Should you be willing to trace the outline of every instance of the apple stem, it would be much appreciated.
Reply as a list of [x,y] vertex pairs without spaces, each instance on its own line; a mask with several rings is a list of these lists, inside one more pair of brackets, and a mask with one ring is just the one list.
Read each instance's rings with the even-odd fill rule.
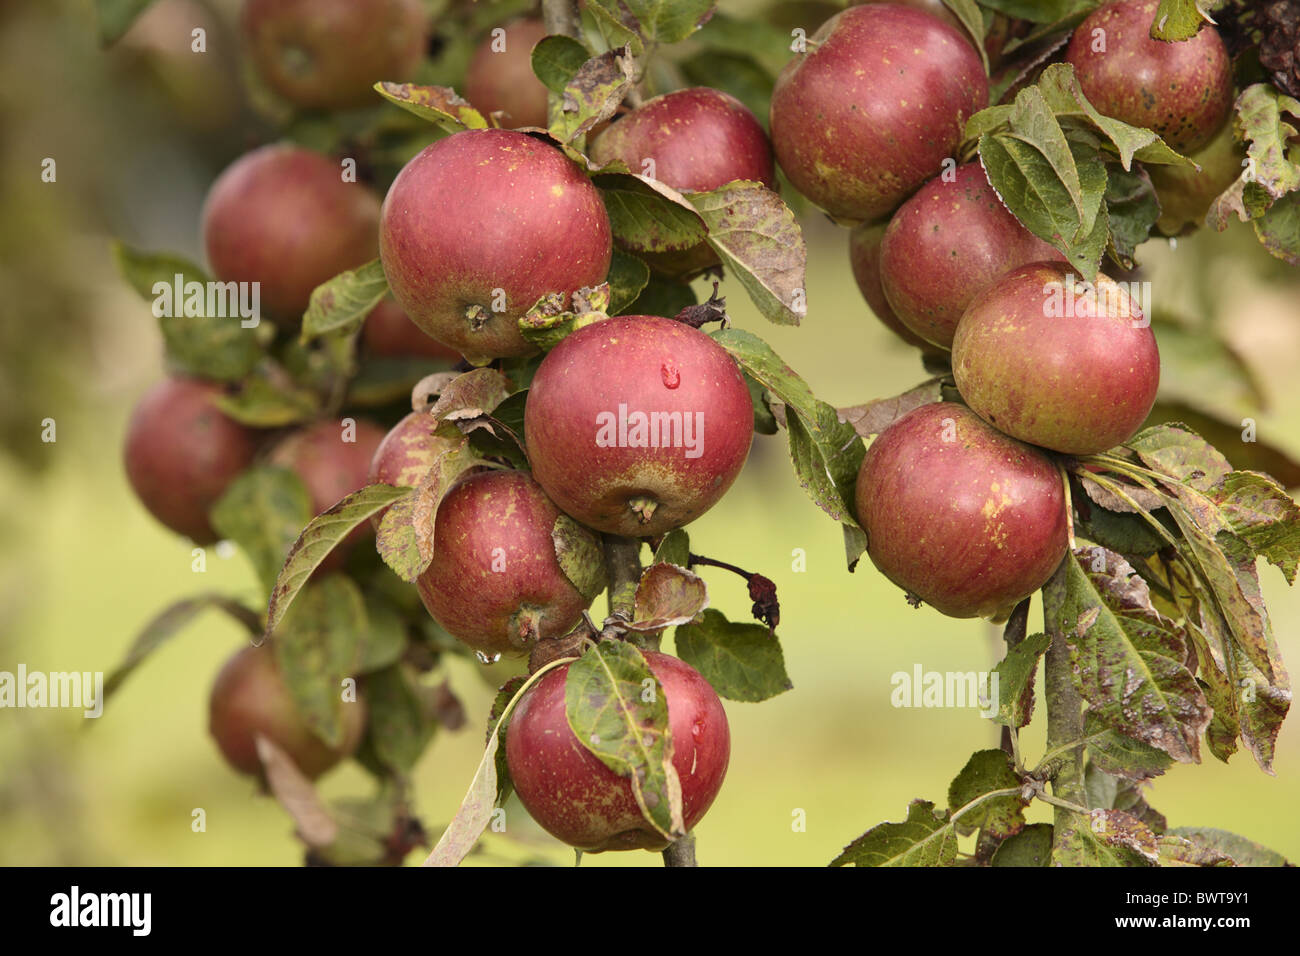
[[609,615],[613,617],[622,614],[629,622],[635,618],[635,594],[642,572],[640,557],[641,539],[604,534],[602,540],[609,594]]
[[[1044,630],[1050,639],[1044,662],[1044,694],[1047,711],[1047,738],[1045,749],[1050,753],[1061,749],[1062,753],[1051,774],[1053,795],[1059,800],[1078,806],[1086,805],[1087,799],[1083,784],[1082,740],[1084,733],[1082,702],[1074,683],[1069,647],[1061,625],[1060,614],[1067,590],[1066,575],[1068,556],[1043,589]],[[1080,825],[1076,812],[1055,801],[1048,801],[1055,804],[1053,842],[1055,852],[1066,845]]]
[[544,25],[549,35],[564,35],[577,39],[581,38],[581,17],[577,0],[542,0],[541,5]]
[[662,853],[665,867],[698,867],[695,855],[695,838],[693,832],[688,834],[669,845]]

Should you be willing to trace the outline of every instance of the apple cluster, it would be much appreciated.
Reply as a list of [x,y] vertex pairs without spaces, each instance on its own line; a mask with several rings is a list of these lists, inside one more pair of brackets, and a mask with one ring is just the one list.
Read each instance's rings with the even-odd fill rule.
[[[1066,552],[1068,537],[1066,485],[1057,457],[1097,454],[1125,442],[1140,428],[1153,406],[1160,375],[1157,343],[1132,287],[1100,274],[1090,283],[1049,243],[1030,232],[1003,204],[978,160],[959,164],[953,159],[971,115],[988,105],[989,87],[976,49],[954,22],[913,5],[869,4],[850,8],[828,20],[779,78],[772,103],[772,137],[780,166],[798,190],[850,229],[850,263],[862,294],[880,321],[934,362],[950,363],[960,401],[922,405],[887,428],[870,447],[860,468],[854,502],[873,563],[913,599],[956,617],[999,617],[1046,582]],[[1231,152],[1223,146],[1233,84],[1222,40],[1210,26],[1186,43],[1161,43],[1149,37],[1157,1],[1108,3],[1079,24],[1066,52],[1087,98],[1106,115],[1159,132],[1174,149]],[[1221,188],[1231,161],[1191,173],[1174,172],[1185,202],[1175,196],[1163,225],[1174,231],[1195,220]]]

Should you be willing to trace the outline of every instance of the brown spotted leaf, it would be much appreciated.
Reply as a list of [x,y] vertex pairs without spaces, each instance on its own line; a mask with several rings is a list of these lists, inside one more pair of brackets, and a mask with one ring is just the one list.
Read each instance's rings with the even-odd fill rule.
[[643,572],[635,594],[634,620],[628,625],[629,629],[642,632],[658,631],[671,626],[687,624],[708,606],[709,601],[706,587],[702,579],[692,572],[674,564],[661,563],[650,566]]
[[1097,546],[1067,554],[1064,589],[1057,623],[1069,644],[1078,686],[1092,713],[1118,732],[1161,750],[1179,762],[1199,762],[1199,737],[1210,721],[1210,711],[1202,692],[1186,665],[1188,653],[1183,633],[1174,622],[1160,615],[1152,606],[1147,585],[1121,556]]
[[551,131],[562,143],[569,144],[601,122],[610,118],[634,86],[636,78],[636,65],[629,49],[624,47],[608,51],[590,59],[580,67],[564,88],[561,110],[551,125]]
[[880,433],[915,408],[942,401],[942,379],[933,378],[897,396],[874,400],[864,404],[838,409],[840,421],[850,424],[861,438],[870,438]]
[[383,81],[375,84],[374,88],[387,100],[451,133],[469,129],[483,129],[488,127],[488,122],[470,103],[461,97],[450,87],[431,86]]

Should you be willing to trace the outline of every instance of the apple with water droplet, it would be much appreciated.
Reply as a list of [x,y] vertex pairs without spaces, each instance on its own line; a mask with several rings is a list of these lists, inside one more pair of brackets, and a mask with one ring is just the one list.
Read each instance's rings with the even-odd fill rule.
[[744,379],[731,355],[707,334],[673,319],[639,315],[617,317],[591,324],[567,336],[543,359],[532,381],[525,409],[525,435],[534,476],[560,508],[591,528],[617,535],[640,537],[659,535],[694,520],[720,500],[743,468],[752,441],[754,408]]
[[[542,827],[558,839],[585,852],[640,849],[659,851],[670,842],[646,820],[637,804],[629,780],[611,770],[576,738],[567,718],[564,688],[570,664],[564,664],[541,677],[524,695],[509,718],[505,746],[512,784],[525,808]],[[681,780],[684,825],[688,831],[696,826],[713,803],[723,784],[730,757],[730,733],[725,711],[715,691],[699,673],[676,657],[647,650],[643,655],[665,699],[673,748],[672,764]]]

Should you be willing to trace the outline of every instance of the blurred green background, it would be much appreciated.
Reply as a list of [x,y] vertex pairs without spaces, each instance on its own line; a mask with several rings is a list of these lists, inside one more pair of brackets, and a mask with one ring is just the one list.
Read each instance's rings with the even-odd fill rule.
[[[111,52],[97,47],[91,0],[6,3],[0,11],[0,58],[11,81],[0,86],[0,422],[6,441],[0,475],[0,670],[109,671],[154,612],[180,597],[216,589],[256,600],[257,582],[243,557],[209,555],[205,574],[192,572],[190,545],[156,524],[133,498],[121,469],[120,447],[130,406],[162,374],[161,342],[148,308],[113,274],[109,238],[199,258],[198,213],[207,184],[223,166],[251,143],[231,37],[222,20],[232,4],[164,0]],[[845,571],[840,531],[799,490],[780,437],[758,439],[746,471],[725,501],[690,528],[694,550],[765,573],[777,582],[782,608],[781,637],[795,690],[760,705],[727,703],[733,734],[732,762],[724,792],[696,833],[703,865],[825,865],[847,841],[881,820],[901,819],[911,798],[945,801],[948,784],[972,750],[996,745],[996,728],[972,710],[893,708],[890,677],[899,670],[988,671],[999,657],[1000,640],[989,625],[916,610],[864,560],[855,575]],[[297,864],[302,855],[285,812],[225,767],[206,734],[207,693],[216,668],[245,638],[229,620],[208,615],[148,661],[97,722],[56,710],[0,710],[0,864]],[[1143,259],[1159,305],[1210,318],[1257,372],[1270,405],[1258,418],[1260,439],[1300,451],[1300,287],[1259,249],[1245,226],[1223,234],[1148,245]],[[924,378],[918,359],[874,321],[847,271],[846,233],[807,212],[809,313],[802,329],[771,328],[732,282],[724,285],[734,323],[764,335],[822,398],[841,406],[897,393]],[[1223,826],[1300,860],[1300,733],[1284,728],[1272,778],[1239,753],[1229,765],[1174,766],[1147,799],[1175,825]],[[454,814],[482,754],[482,726],[498,676],[459,659],[447,666],[471,719],[460,733],[440,733],[415,773],[416,808],[433,834]],[[489,836],[469,863],[572,862],[572,853],[523,821],[523,811],[510,805],[510,839]],[[1300,658],[1300,598],[1271,566],[1261,570],[1278,640],[1294,669]],[[749,603],[739,578],[706,568],[714,605],[743,620]],[[349,764],[321,782],[325,796],[369,793],[369,777]],[[658,865],[657,857],[640,853],[587,856],[582,865]],[[1030,760],[1042,751],[1042,714],[1023,740]],[[208,53],[190,53],[190,29],[208,25]],[[41,162],[57,160],[57,182],[41,182]],[[45,418],[57,421],[57,442],[40,441]],[[195,808],[206,811],[206,832],[190,829]],[[806,554],[806,572],[792,570],[798,552]]]

